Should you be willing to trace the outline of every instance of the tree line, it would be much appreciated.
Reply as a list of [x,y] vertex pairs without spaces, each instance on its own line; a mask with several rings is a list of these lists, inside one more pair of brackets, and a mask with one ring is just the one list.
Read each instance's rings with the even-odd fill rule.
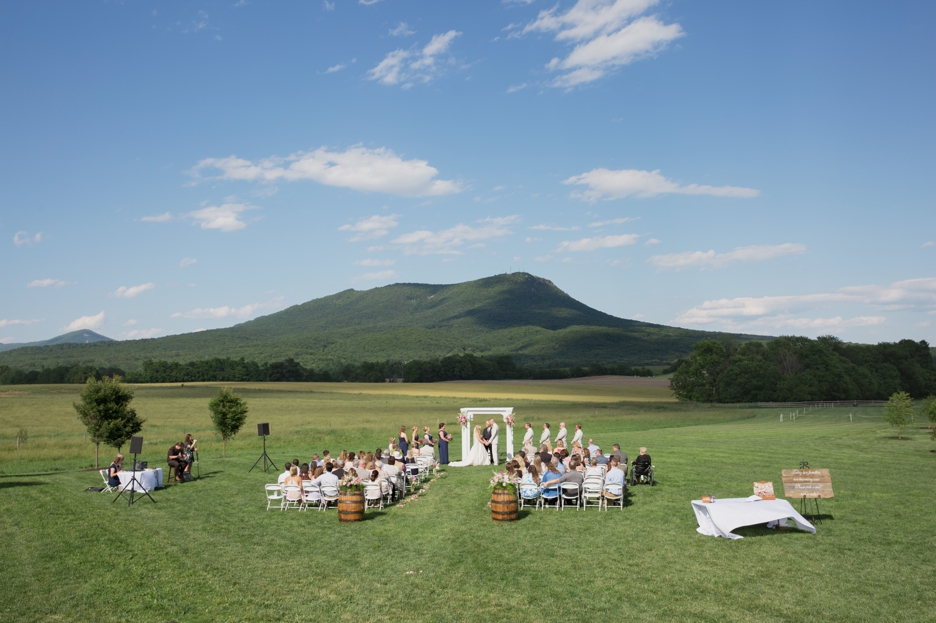
[[607,364],[593,363],[588,366],[526,368],[518,366],[511,355],[481,357],[471,354],[462,354],[427,360],[394,361],[347,363],[333,369],[306,367],[291,358],[271,363],[260,363],[244,359],[216,358],[185,362],[145,360],[139,370],[124,371],[117,368],[99,368],[83,364],[25,371],[0,365],[0,385],[71,383],[83,383],[89,378],[101,379],[107,376],[121,376],[128,383],[242,382],[380,382],[397,380],[418,383],[461,380],[560,379],[604,375],[653,376],[651,369],[623,364]]
[[927,342],[910,340],[872,345],[848,344],[833,336],[824,336],[814,339],[787,336],[766,342],[747,342],[739,345],[729,341],[704,340],[694,345],[691,355],[678,362],[670,384],[679,400],[718,403],[829,400],[884,400],[902,390],[914,399],[936,394],[936,368]]

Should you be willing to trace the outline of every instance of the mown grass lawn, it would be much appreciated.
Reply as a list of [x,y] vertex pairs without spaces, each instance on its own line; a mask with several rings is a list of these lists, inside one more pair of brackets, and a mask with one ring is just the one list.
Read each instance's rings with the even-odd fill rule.
[[[99,483],[98,474],[79,471],[94,457],[70,406],[79,388],[41,387],[0,399],[0,531],[3,580],[0,584],[0,621],[537,621],[568,618],[595,620],[805,621],[933,620],[935,611],[933,552],[936,539],[934,445],[922,429],[909,430],[911,441],[895,441],[876,409],[826,409],[780,424],[778,410],[710,409],[677,404],[575,400],[488,400],[488,406],[515,406],[520,420],[578,423],[605,448],[618,440],[633,457],[639,444],[648,446],[657,467],[658,485],[634,488],[623,511],[535,511],[510,526],[492,523],[488,509],[487,468],[451,469],[405,506],[372,513],[358,525],[338,525],[336,513],[265,511],[262,485],[272,478],[249,469],[261,451],[254,423],[268,420],[274,430],[267,449],[277,462],[322,451],[382,447],[398,425],[433,425],[440,417],[454,423],[458,407],[483,403],[445,395],[420,396],[280,390],[274,385],[241,390],[252,408],[246,429],[229,446],[226,460],[208,422],[207,401],[215,388],[139,388],[135,405],[146,422],[146,461],[163,464],[167,447],[186,429],[201,439],[201,480],[160,490],[130,508],[105,494],[83,492]],[[802,459],[831,470],[837,499],[822,503],[823,521],[816,534],[743,528],[744,540],[730,541],[698,535],[689,501],[709,492],[719,497],[749,496],[753,480],[770,479],[780,488],[780,469],[796,467]],[[23,426],[30,429],[29,443],[17,453],[10,437]]]

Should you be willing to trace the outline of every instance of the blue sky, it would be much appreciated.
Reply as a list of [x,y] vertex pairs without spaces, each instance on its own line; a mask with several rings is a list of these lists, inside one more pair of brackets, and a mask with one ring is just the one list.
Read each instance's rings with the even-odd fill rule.
[[0,4],[0,283],[0,341],[23,343],[86,327],[118,339],[152,337],[227,326],[349,288],[366,289],[397,282],[454,283],[514,270],[543,276],[577,299],[616,316],[684,327],[775,335],[835,335],[854,342],[936,339],[936,37],[936,5],[930,2],[716,3],[639,0],[545,0],[228,2],[36,2]]

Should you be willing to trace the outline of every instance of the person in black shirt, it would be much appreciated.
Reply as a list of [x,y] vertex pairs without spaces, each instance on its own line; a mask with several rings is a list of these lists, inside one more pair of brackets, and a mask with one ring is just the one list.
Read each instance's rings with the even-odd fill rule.
[[651,457],[647,453],[647,448],[642,446],[639,450],[639,454],[633,463],[634,471],[634,475],[646,475],[651,467]]
[[167,457],[167,462],[170,467],[175,468],[175,482],[183,482],[184,480],[182,474],[185,469],[187,464],[184,459],[184,444],[180,441],[169,449]]

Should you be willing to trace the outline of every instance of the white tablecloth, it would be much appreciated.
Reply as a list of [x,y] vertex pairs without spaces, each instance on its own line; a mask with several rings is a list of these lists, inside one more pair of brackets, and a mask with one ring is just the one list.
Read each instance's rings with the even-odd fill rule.
[[[145,491],[150,491],[156,488],[163,486],[163,473],[161,468],[156,468],[136,472],[136,476],[138,483],[133,485],[133,491],[141,491],[140,484]],[[128,490],[133,477],[133,471],[124,471],[117,474],[121,484],[120,490]]]
[[793,519],[799,529],[815,533],[816,529],[792,507],[788,501],[782,499],[753,501],[748,498],[734,498],[720,499],[716,498],[716,502],[707,504],[698,499],[691,502],[699,525],[696,531],[703,535],[716,536],[732,539],[744,538],[731,532],[739,527]]

